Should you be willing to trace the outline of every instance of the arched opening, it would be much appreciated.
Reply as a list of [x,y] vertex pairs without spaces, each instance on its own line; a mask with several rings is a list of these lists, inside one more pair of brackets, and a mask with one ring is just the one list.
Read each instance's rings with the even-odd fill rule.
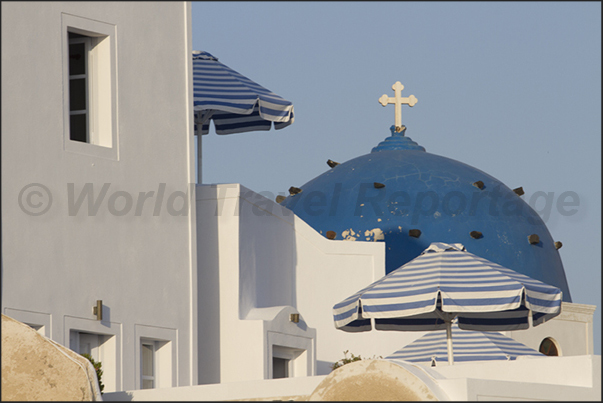
[[539,348],[539,352],[548,356],[560,356],[560,349],[557,344],[557,343],[553,338],[549,337],[548,337],[542,340]]

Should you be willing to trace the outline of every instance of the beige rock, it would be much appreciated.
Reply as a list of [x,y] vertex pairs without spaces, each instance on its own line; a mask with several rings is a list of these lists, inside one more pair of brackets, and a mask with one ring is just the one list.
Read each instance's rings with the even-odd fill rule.
[[86,401],[101,400],[98,383],[94,367],[87,359],[67,348],[39,334],[32,328],[7,316],[2,315],[2,353],[1,357],[2,369],[1,397],[2,401]]
[[309,397],[309,401],[426,401],[439,400],[426,384],[420,379],[404,368],[388,361],[382,360],[361,360],[344,365],[332,372],[320,383]]

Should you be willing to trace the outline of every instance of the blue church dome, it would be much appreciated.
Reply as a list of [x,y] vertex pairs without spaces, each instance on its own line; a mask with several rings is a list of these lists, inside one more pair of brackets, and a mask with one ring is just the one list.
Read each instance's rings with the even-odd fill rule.
[[458,161],[426,152],[424,148],[404,135],[406,128],[402,125],[397,132],[392,125],[392,134],[369,153],[340,164],[332,163],[332,168],[293,191],[281,203],[328,239],[356,241],[382,241],[386,243],[386,273],[391,272],[416,257],[433,242],[462,243],[469,252],[561,289],[564,301],[572,302],[563,266],[555,243],[542,219],[516,192],[485,172]]

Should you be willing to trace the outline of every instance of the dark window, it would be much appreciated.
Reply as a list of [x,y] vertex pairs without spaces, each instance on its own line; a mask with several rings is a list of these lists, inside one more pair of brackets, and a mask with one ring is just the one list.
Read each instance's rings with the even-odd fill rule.
[[88,97],[89,79],[88,56],[90,45],[90,38],[76,33],[69,32],[69,101],[70,123],[70,140],[82,142],[89,142],[89,104]]
[[550,338],[545,338],[541,343],[539,348],[539,352],[548,356],[557,356],[559,355],[556,343]]
[[287,378],[289,375],[289,360],[281,358],[275,357],[273,357],[273,379],[283,378]]

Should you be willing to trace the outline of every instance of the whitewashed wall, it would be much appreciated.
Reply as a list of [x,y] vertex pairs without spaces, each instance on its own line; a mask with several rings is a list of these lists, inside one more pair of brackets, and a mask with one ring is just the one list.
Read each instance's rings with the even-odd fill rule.
[[383,243],[352,242],[327,240],[290,211],[239,184],[198,185],[197,197],[199,276],[199,365],[200,383],[230,382],[266,378],[265,367],[269,365],[264,349],[263,328],[250,314],[261,308],[289,306],[295,308],[309,328],[316,328],[316,375],[329,374],[331,364],[344,357],[343,350],[363,357],[386,356],[423,333],[380,332],[346,333],[334,328],[332,306],[385,274]]
[[[68,346],[70,328],[113,336],[104,367],[105,391],[139,388],[139,337],[171,338],[172,372],[163,379],[169,386],[190,385],[196,383],[196,289],[195,223],[194,212],[181,207],[189,196],[188,184],[194,182],[192,114],[190,3],[181,2],[2,2],[2,312],[21,320],[25,317],[46,322],[44,331],[54,340]],[[63,22],[74,17],[110,26],[114,33],[114,133],[117,140],[107,154],[101,147],[64,140],[64,98],[69,95],[64,91]],[[19,206],[20,191],[32,183],[41,184],[52,193],[52,206],[44,215],[27,215]],[[93,186],[95,199],[106,182],[110,185],[97,213],[89,216],[86,201],[76,214],[70,216],[68,190],[71,183],[77,196],[86,184]],[[97,300],[103,300],[103,321],[96,321],[91,309]],[[125,192],[133,198],[133,207],[122,216],[112,213],[127,207]],[[136,207],[141,192],[148,196],[137,216]],[[172,212],[182,210],[182,215],[169,214],[168,205],[171,195]],[[163,185],[165,194],[162,201],[158,195]]]
[[560,315],[549,321],[527,331],[523,330],[506,332],[504,334],[538,351],[542,341],[546,338],[551,338],[557,347],[560,356],[573,356],[593,354],[594,349],[593,342],[593,315],[596,307],[591,305],[564,302],[562,305],[562,311]]
[[444,365],[426,369],[429,373],[438,374],[438,384],[453,401],[499,400],[511,401],[518,400],[589,401],[601,401],[601,356],[589,355],[577,355],[579,356],[557,357],[529,358],[512,361],[497,361],[457,364],[450,366]]

